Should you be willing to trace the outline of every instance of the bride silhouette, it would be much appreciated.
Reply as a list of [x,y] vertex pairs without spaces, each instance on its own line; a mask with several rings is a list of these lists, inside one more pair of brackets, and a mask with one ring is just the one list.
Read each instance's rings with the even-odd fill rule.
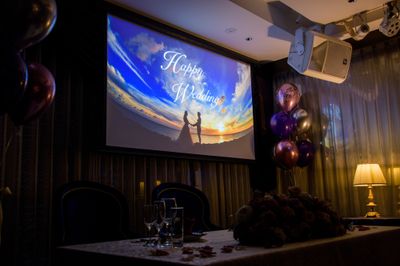
[[181,146],[185,146],[184,147],[193,145],[193,143],[190,132],[189,125],[190,124],[187,117],[188,116],[188,112],[186,110],[184,113],[183,120],[184,124],[178,137],[177,141]]

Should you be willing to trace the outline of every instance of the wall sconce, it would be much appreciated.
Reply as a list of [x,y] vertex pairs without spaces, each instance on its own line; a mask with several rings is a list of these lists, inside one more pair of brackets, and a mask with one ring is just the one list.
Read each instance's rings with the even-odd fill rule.
[[390,37],[394,36],[399,32],[400,28],[399,10],[396,3],[395,2],[391,2],[389,3],[388,3],[384,12],[384,16],[382,21],[379,27],[379,31],[388,37]]
[[372,190],[372,186],[386,186],[386,181],[384,177],[381,169],[378,164],[358,164],[356,170],[353,183],[354,186],[367,186],[369,191],[368,198],[369,202],[366,206],[370,209],[369,210],[364,217],[380,217],[380,215],[376,210],[375,212],[375,207],[378,205],[373,202],[374,198]]
[[145,195],[145,182],[143,181],[139,181],[139,192],[138,194],[142,197],[146,196]]

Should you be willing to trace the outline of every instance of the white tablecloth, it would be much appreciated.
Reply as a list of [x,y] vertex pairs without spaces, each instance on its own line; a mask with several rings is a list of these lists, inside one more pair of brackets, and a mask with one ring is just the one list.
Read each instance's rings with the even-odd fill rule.
[[225,230],[209,232],[203,237],[201,242],[191,243],[185,243],[184,247],[194,247],[211,246],[216,253],[214,257],[206,258],[195,257],[191,262],[182,260],[189,255],[182,254],[182,250],[178,248],[163,249],[170,253],[165,256],[151,256],[151,248],[143,247],[143,243],[135,240],[127,240],[58,247],[58,261],[60,265],[70,265],[76,263],[81,263],[85,260],[99,266],[102,262],[106,265],[228,265],[244,265],[293,266],[298,265],[311,266],[316,265],[321,266],[360,265],[364,266],[373,265],[380,266],[385,265],[392,266],[400,266],[400,227],[381,227],[375,226],[365,231],[356,230],[339,237],[313,240],[302,242],[286,244],[278,248],[270,248],[241,246],[230,253],[222,253],[221,248],[228,245],[238,246],[238,242],[233,239],[233,233]]

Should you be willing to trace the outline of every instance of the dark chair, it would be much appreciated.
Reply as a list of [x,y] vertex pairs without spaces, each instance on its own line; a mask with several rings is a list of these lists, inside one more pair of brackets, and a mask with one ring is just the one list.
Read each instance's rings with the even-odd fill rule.
[[129,237],[128,208],[127,201],[121,192],[111,187],[98,183],[86,181],[75,181],[63,185],[56,193],[55,215],[56,241],[56,245],[62,245],[84,243],[107,241],[123,239]]
[[163,183],[158,186],[152,191],[152,201],[157,200],[163,198],[168,198],[172,197],[175,198],[178,206],[184,207],[185,227],[186,230],[189,223],[189,229],[193,232],[201,232],[205,231],[218,230],[223,229],[211,223],[210,218],[210,207],[209,202],[207,198],[203,192],[191,186],[179,183]]

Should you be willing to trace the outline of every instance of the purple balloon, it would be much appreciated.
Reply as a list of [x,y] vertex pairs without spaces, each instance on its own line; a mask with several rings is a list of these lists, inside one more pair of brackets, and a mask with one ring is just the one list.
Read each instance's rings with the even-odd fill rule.
[[297,146],[299,154],[299,157],[297,161],[297,165],[300,167],[304,167],[308,165],[313,161],[315,153],[315,148],[313,144],[308,140],[300,140],[302,141],[297,142]]
[[295,128],[296,126],[296,120],[286,113],[281,111],[275,114],[271,117],[270,124],[273,133],[281,138],[285,138],[289,137]]
[[282,140],[275,145],[274,150],[274,158],[280,167],[287,169],[289,169],[295,166],[299,156],[298,148],[294,142],[289,140]]
[[55,95],[56,87],[55,81],[53,76],[49,70],[41,64],[36,63],[32,63],[28,65],[28,73],[29,77],[26,89],[22,98],[14,107],[9,113],[13,121],[16,125],[20,125],[25,124],[39,117],[48,107],[53,101]]

